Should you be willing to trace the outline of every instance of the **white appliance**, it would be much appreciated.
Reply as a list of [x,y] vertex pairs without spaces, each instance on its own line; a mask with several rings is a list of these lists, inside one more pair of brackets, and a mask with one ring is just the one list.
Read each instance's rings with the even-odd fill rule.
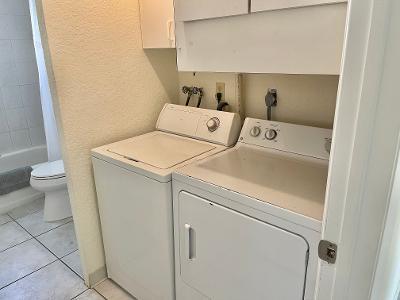
[[174,278],[174,268],[171,173],[179,167],[225,150],[236,142],[241,128],[241,120],[237,114],[232,113],[166,104],[160,114],[156,126],[156,131],[97,148],[92,150],[92,157],[105,252],[108,276],[138,299],[175,299]]
[[173,174],[175,259],[177,300],[216,299],[220,300],[259,299],[284,300],[313,299],[317,268],[317,248],[320,239],[331,137],[331,130],[247,118],[245,122],[237,145],[233,148],[211,157],[179,169]]

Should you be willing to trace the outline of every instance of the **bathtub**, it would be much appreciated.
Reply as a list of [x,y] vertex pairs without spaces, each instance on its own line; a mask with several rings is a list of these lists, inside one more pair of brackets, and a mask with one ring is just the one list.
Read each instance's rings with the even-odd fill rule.
[[[0,172],[4,172],[21,167],[30,166],[47,161],[47,150],[45,145],[42,145],[20,150],[13,152],[0,155]],[[6,213],[14,208],[35,200],[43,196],[43,194],[37,191],[30,187],[26,187],[24,188],[5,195],[0,196],[0,215]]]

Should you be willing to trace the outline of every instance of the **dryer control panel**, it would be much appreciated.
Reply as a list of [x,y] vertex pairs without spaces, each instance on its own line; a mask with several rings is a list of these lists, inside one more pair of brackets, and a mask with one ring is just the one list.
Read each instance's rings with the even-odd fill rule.
[[156,126],[156,129],[162,131],[176,134],[210,142],[227,146],[231,146],[236,143],[240,132],[241,124],[241,120],[239,115],[235,113],[212,110],[204,109],[193,107],[170,104],[166,104],[160,113]]
[[306,126],[280,122],[246,118],[238,142],[289,152],[322,159],[329,159],[332,135],[332,130],[328,129]]

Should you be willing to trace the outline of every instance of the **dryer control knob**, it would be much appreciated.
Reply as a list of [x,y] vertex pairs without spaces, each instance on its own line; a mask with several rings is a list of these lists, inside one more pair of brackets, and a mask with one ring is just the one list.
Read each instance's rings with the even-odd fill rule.
[[273,129],[268,129],[265,134],[265,138],[268,140],[273,140],[275,139],[277,135],[277,131]]
[[220,125],[220,120],[216,117],[212,117],[214,118],[210,118],[207,122],[206,125],[207,127],[210,132],[215,132],[213,131],[217,130]]
[[253,137],[255,137],[259,136],[261,132],[261,128],[259,126],[256,126],[252,127],[250,131],[250,135]]

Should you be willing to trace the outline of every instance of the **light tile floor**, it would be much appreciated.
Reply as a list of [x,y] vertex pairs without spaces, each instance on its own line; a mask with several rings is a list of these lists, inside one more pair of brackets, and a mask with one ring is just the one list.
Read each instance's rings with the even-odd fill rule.
[[88,289],[83,282],[79,255],[72,218],[52,223],[43,222],[43,199],[39,199],[29,204],[18,208],[4,215],[0,215],[0,300],[9,299],[66,300],[72,299],[87,300],[107,299],[111,300],[118,299],[134,299],[108,279],[101,282],[93,289]]

